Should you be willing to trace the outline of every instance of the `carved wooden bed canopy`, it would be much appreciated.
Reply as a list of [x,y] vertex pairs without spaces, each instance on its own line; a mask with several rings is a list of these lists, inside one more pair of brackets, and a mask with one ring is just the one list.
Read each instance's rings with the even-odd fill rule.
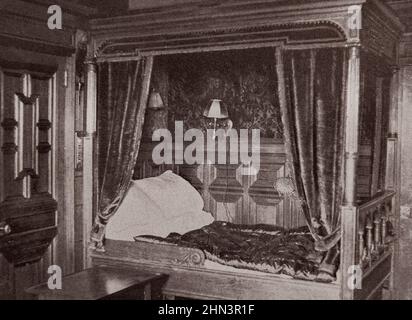
[[[90,215],[90,224],[96,208],[96,191],[91,198],[89,190],[96,190],[97,165],[94,158],[96,123],[96,62],[136,60],[143,56],[154,56],[212,51],[274,47],[283,51],[335,47],[348,48],[347,65],[345,140],[345,174],[344,189],[345,197],[342,212],[341,267],[346,271],[350,266],[364,263],[358,253],[365,245],[357,235],[367,229],[365,217],[379,211],[379,215],[394,216],[396,226],[397,204],[396,152],[396,99],[392,99],[387,158],[386,186],[388,192],[360,208],[356,204],[355,194],[358,151],[358,131],[360,100],[360,89],[361,51],[374,63],[380,62],[395,70],[398,64],[398,46],[403,27],[391,10],[380,2],[363,0],[301,1],[262,0],[258,1],[206,1],[198,4],[132,11],[123,16],[94,18],[90,22],[90,31],[87,66],[87,95],[86,132],[84,144],[84,212]],[[333,296],[347,299],[372,297],[376,291],[391,274],[393,259],[392,251],[384,251],[378,262],[365,273],[365,290],[356,293],[345,286],[350,275],[342,271],[341,285],[327,292]],[[92,253],[95,263],[126,259],[119,256],[111,257],[104,254]],[[289,283],[289,290],[296,290],[297,298],[302,287]],[[273,294],[266,292],[263,297],[279,297],[279,292]],[[166,290],[173,294],[176,281]],[[325,289],[323,284],[318,286],[318,293]],[[392,83],[392,97],[394,93],[395,79]],[[199,293],[193,293],[192,297],[199,297]],[[233,297],[228,292],[227,297]],[[314,291],[317,285],[313,284]]]
[[359,45],[395,63],[397,58],[397,46],[401,29],[401,24],[388,8],[378,2],[358,1],[304,1],[294,1],[205,1],[206,4],[178,6],[165,9],[141,10],[122,17],[98,18],[91,21],[91,38],[90,55],[100,60],[108,60],[129,59],[139,54],[152,55],[247,48],[282,45],[286,50],[302,48]]

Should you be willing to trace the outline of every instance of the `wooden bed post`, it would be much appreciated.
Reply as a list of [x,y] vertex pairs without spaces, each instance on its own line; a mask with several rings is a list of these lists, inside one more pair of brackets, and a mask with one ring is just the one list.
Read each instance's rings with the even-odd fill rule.
[[89,239],[93,221],[94,203],[95,196],[94,172],[95,168],[94,163],[96,124],[97,80],[97,68],[95,60],[91,59],[86,62],[87,70],[87,92],[86,115],[86,131],[84,136],[83,151],[83,230],[84,262],[84,267],[86,268],[91,266],[90,256],[88,251]]
[[[393,221],[395,233],[399,235],[400,213],[400,189],[399,185],[400,181],[400,156],[398,132],[399,128],[398,122],[399,112],[398,106],[400,86],[400,73],[398,67],[393,67],[392,72],[393,70],[390,87],[390,102],[389,129],[387,141],[387,151],[385,184],[385,188],[396,192],[392,203]],[[393,245],[392,265],[391,267],[392,273],[389,283],[390,299],[397,299],[398,297],[395,289],[397,286],[397,280],[393,274],[397,274],[396,270],[398,265],[397,261],[399,258],[399,241],[396,239]]]
[[342,224],[341,253],[342,260],[341,263],[341,272],[342,276],[341,291],[342,299],[353,299],[354,295],[354,291],[348,284],[354,274],[350,272],[350,268],[355,265],[356,243],[357,208],[355,204],[356,200],[356,174],[358,155],[358,137],[359,115],[360,93],[360,48],[357,46],[351,46],[349,50],[347,74],[346,95],[345,132],[345,162],[344,203],[342,207]]
[[385,188],[388,190],[397,190],[397,153],[398,131],[398,104],[399,72],[399,68],[395,67],[392,70],[392,76],[390,86],[390,104],[389,123],[389,127],[387,141],[387,157],[385,177]]

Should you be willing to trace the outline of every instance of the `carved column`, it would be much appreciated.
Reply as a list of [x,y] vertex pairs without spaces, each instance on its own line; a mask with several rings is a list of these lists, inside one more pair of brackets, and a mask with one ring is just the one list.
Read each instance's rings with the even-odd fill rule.
[[341,265],[342,283],[342,290],[341,294],[343,299],[353,299],[354,291],[347,285],[350,279],[349,268],[356,264],[355,256],[356,254],[356,240],[357,232],[355,227],[357,223],[357,208],[355,207],[356,195],[356,172],[358,156],[359,107],[360,103],[360,50],[358,46],[349,47],[347,67],[346,100],[345,131],[345,173],[344,196],[344,204],[342,207],[342,230],[341,251],[342,261]]
[[397,164],[398,158],[397,154],[398,144],[398,104],[399,94],[398,96],[399,88],[399,78],[400,74],[399,72],[399,68],[395,67],[397,68],[393,68],[393,72],[391,80],[390,91],[390,106],[389,123],[389,127],[387,141],[387,153],[386,170],[385,185],[386,189],[391,190],[397,190]]
[[[400,192],[401,166],[400,147],[398,134],[399,132],[399,116],[400,112],[399,107],[400,96],[402,91],[401,88],[402,83],[401,78],[401,73],[399,67],[394,67],[391,80],[390,91],[390,104],[389,127],[387,141],[387,151],[385,184],[385,188],[389,190],[395,190],[396,194],[392,203],[392,218],[391,223],[392,221],[396,233],[399,234],[400,226],[400,200],[401,194]],[[392,299],[398,299],[398,293],[394,290],[399,287],[397,283],[400,279],[395,278],[399,272],[399,242],[397,239],[393,244],[392,270],[393,270],[390,280],[390,291]]]
[[347,101],[345,123],[345,186],[344,190],[345,194],[344,201],[345,206],[354,206],[356,199],[356,172],[358,156],[358,143],[359,121],[360,86],[360,51],[358,47],[351,47],[349,50],[347,84]]
[[83,225],[83,229],[85,254],[84,259],[86,268],[90,265],[90,259],[87,251],[90,233],[92,226],[95,207],[96,192],[95,191],[95,171],[96,169],[94,165],[95,161],[96,145],[95,141],[96,135],[96,124],[97,80],[97,66],[94,60],[89,60],[86,62],[87,84],[86,98],[87,96],[86,109],[85,130],[83,146]]
[[94,60],[89,60],[86,62],[87,70],[86,68],[87,76],[87,88],[86,121],[86,132],[87,136],[93,135],[96,131],[96,106],[97,98],[96,100],[97,92],[97,66]]

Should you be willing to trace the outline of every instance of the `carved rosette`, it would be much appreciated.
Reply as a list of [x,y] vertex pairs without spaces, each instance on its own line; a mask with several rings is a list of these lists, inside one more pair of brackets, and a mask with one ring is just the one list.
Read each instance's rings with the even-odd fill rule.
[[176,265],[196,266],[200,266],[204,264],[205,259],[205,255],[202,250],[191,248],[181,248],[177,247],[181,252],[181,256],[177,257],[179,258],[172,259],[172,263]]

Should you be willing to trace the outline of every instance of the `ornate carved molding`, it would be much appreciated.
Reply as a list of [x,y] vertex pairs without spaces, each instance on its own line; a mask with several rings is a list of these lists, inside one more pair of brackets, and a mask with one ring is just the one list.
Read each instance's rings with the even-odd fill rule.
[[57,234],[57,227],[54,226],[32,231],[23,235],[15,234],[5,237],[3,243],[0,247],[0,249],[7,260],[15,265],[19,265],[40,260],[44,255],[47,249],[50,245],[52,241]]
[[29,176],[36,179],[39,177],[35,171],[34,169],[30,168],[26,168],[19,172],[16,178],[16,180],[21,180]]
[[29,97],[28,98],[25,94],[18,92],[16,92],[16,95],[24,105],[32,105],[36,102],[39,97],[39,95],[37,94],[33,94]]
[[[91,27],[91,55],[101,60],[134,59],[142,53],[150,54],[183,53],[200,51],[225,50],[284,44],[292,48],[310,46],[325,46],[362,43],[365,47],[394,61],[397,57],[397,42],[403,29],[401,22],[387,5],[367,0],[339,0],[319,1],[304,3],[297,1],[252,1],[218,2],[211,6],[181,5],[135,11],[127,15],[92,19],[90,23]],[[362,32],[352,32],[350,21],[354,20],[350,9],[354,6],[360,7],[364,24]]]
[[51,122],[47,119],[39,119],[38,123],[37,124],[38,129],[44,131],[46,131],[50,129],[51,127]]
[[53,30],[48,28],[47,23],[47,9],[50,4],[43,1],[13,1],[13,5],[8,5],[1,10],[0,29],[0,45],[14,47],[20,49],[59,56],[71,56],[74,52],[74,48],[72,38],[73,33],[77,29],[87,29],[86,14],[93,14],[95,10],[81,5],[67,3],[70,1],[57,1],[63,10],[63,26],[62,30]]
[[344,42],[346,39],[345,30],[338,24],[332,21],[326,20],[315,21],[307,22],[250,26],[246,27],[229,27],[216,30],[208,30],[188,32],[172,33],[167,32],[154,34],[139,34],[122,38],[110,39],[110,38],[97,41],[95,45],[95,57],[100,58],[118,56],[138,56],[140,52],[148,51],[157,53],[159,54],[173,50],[184,52],[194,48],[207,50],[215,46],[223,46],[229,49],[233,46],[243,47],[266,46],[282,43],[291,45],[302,44],[314,44]]
[[37,147],[38,152],[41,153],[47,153],[51,151],[52,147],[48,142],[40,142]]
[[18,150],[18,148],[16,144],[14,143],[4,143],[2,147],[3,154],[8,155],[14,155]]
[[218,202],[229,203],[234,203],[238,201],[243,195],[243,191],[242,180],[239,181],[238,172],[239,164],[233,165],[229,164],[223,165],[215,164],[215,175],[213,181],[209,186],[209,191],[213,199]]
[[192,266],[199,266],[203,265],[205,260],[205,256],[203,252],[202,251],[198,249],[188,248],[181,248],[177,247],[178,249],[181,253],[179,257],[172,259],[172,264],[183,266],[181,265]]
[[9,262],[13,264],[27,263],[41,259],[57,232],[56,221],[56,215],[57,202],[51,197],[55,192],[55,176],[54,157],[39,155],[39,152],[48,152],[54,140],[55,130],[51,130],[51,125],[56,119],[56,111],[58,100],[55,96],[58,91],[56,87],[58,79],[54,74],[56,67],[53,59],[49,67],[38,64],[14,62],[10,63],[1,62],[4,78],[3,85],[0,89],[4,94],[5,100],[1,106],[2,112],[6,117],[2,119],[0,130],[5,130],[2,152],[9,155],[3,157],[2,168],[3,174],[4,196],[0,204],[0,212],[6,212],[5,218],[13,231],[8,235],[1,238],[0,245],[0,251]]
[[18,123],[15,119],[11,118],[6,118],[2,121],[1,125],[4,129],[5,130],[11,130],[15,129],[16,126],[17,128]]
[[24,50],[36,51],[36,52],[54,55],[59,56],[69,56],[73,54],[75,50],[71,47],[68,47],[52,43],[49,43],[45,41],[33,41],[33,39],[21,38],[14,36],[12,37],[8,35],[0,34],[0,45],[9,46]]
[[275,182],[277,179],[285,176],[285,166],[284,164],[286,160],[285,157],[282,157],[283,163],[278,163],[262,164],[259,172],[257,176],[257,180],[251,185],[248,191],[251,198],[258,204],[264,205],[269,203],[276,204],[283,200],[284,196],[279,194],[277,190],[274,187]]

